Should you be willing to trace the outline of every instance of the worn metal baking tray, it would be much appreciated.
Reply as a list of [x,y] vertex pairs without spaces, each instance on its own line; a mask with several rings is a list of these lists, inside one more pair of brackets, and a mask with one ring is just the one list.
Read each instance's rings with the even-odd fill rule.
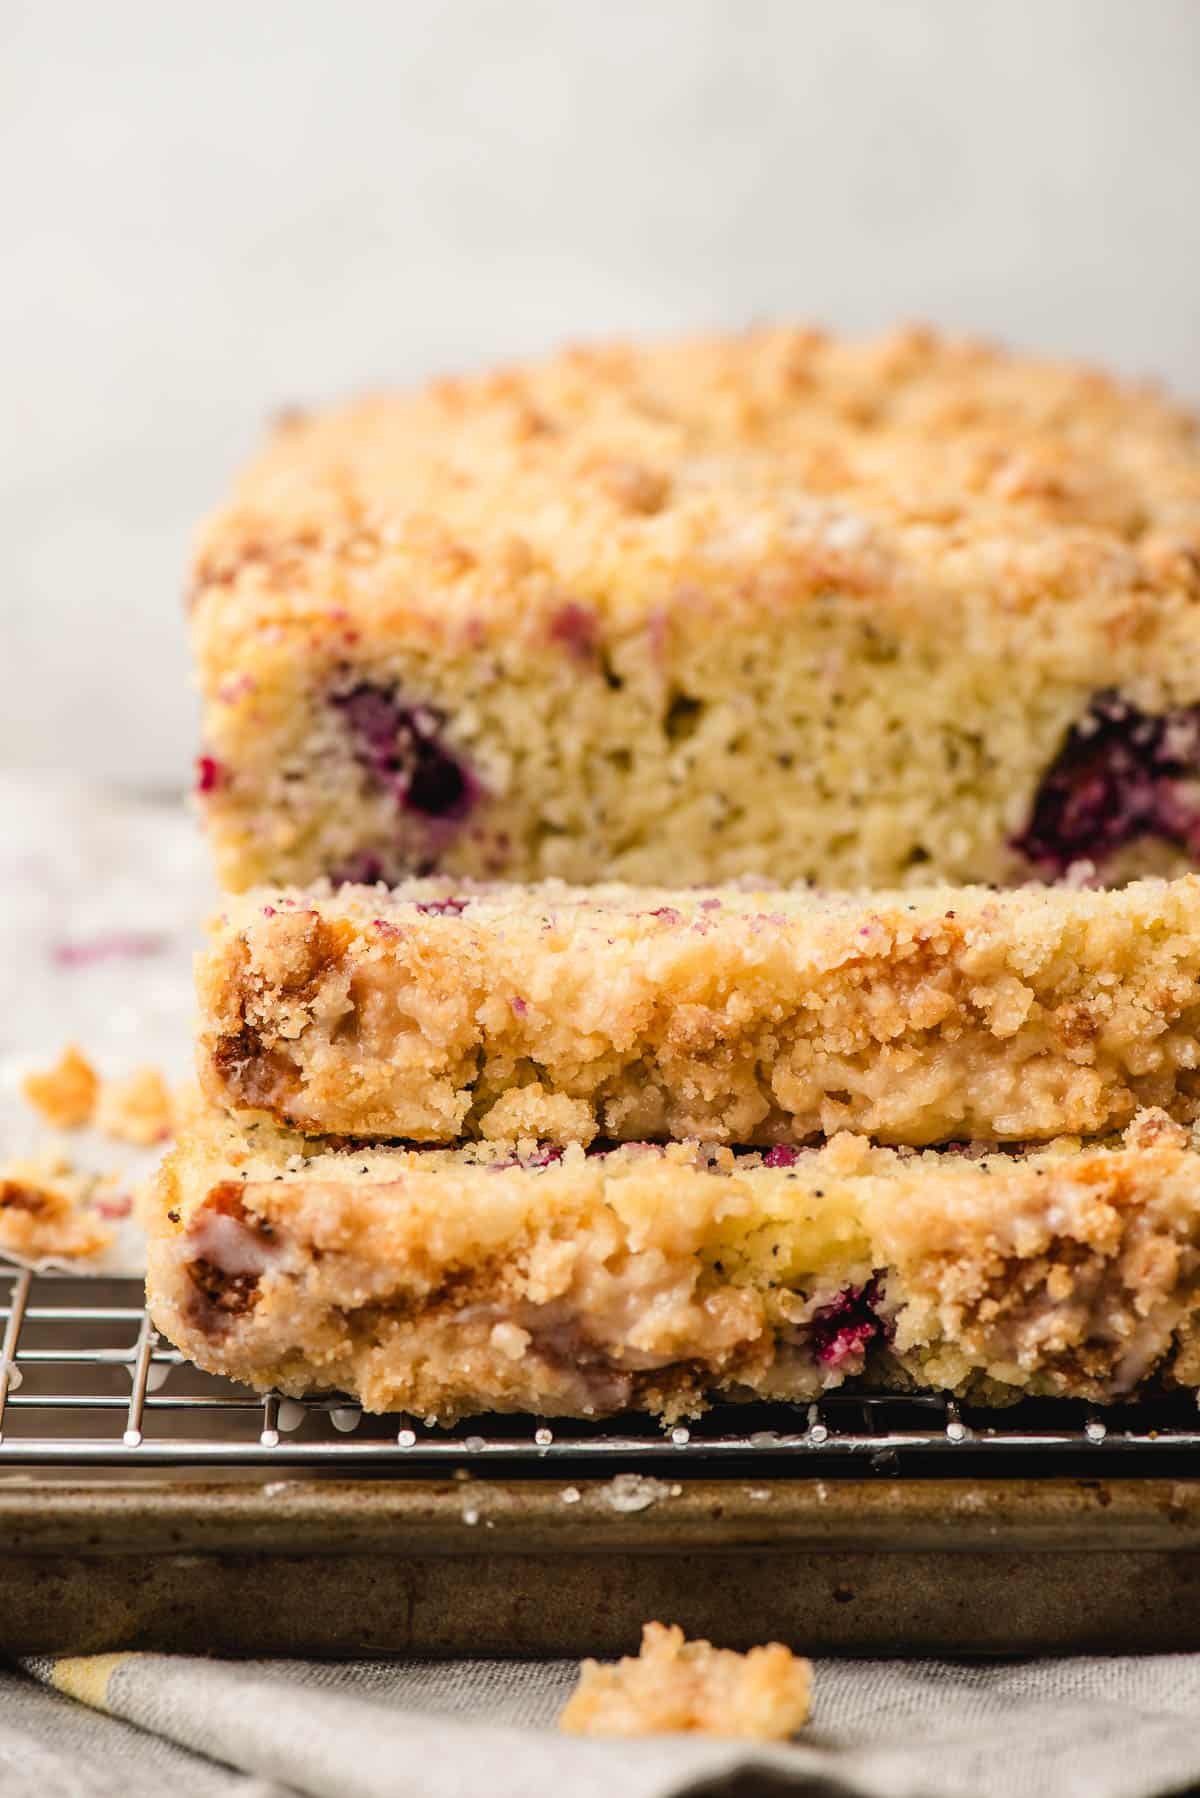
[[1185,1397],[1114,1414],[1043,1403],[983,1416],[934,1398],[832,1398],[813,1408],[727,1407],[688,1429],[543,1424],[534,1419],[487,1419],[446,1432],[407,1418],[365,1418],[347,1402],[266,1399],[200,1373],[154,1336],[136,1282],[0,1272],[0,1651],[91,1651],[138,1646],[234,1653],[612,1653],[634,1645],[643,1620],[658,1615],[735,1646],[778,1636],[819,1652],[1200,1647],[1200,1416]]

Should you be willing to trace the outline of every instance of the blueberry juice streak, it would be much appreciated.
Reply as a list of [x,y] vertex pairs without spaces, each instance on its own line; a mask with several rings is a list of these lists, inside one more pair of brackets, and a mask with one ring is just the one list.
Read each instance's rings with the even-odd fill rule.
[[349,884],[376,885],[386,880],[386,872],[382,858],[370,852],[357,852],[331,871],[330,877],[336,885]]
[[1200,788],[1189,792],[1189,784],[1200,782],[1200,707],[1187,707],[1156,715],[1144,712],[1111,690],[1096,695],[1085,717],[1073,727],[1038,789],[1028,826],[1012,843],[1030,862],[1057,876],[1082,860],[1099,864],[1129,844],[1149,837],[1172,843],[1200,859]]
[[809,1344],[818,1365],[833,1371],[859,1372],[867,1350],[878,1338],[889,1339],[889,1328],[879,1314],[878,1306],[882,1298],[881,1276],[877,1273],[864,1286],[848,1286],[830,1303],[818,1309],[809,1321]]
[[[472,810],[483,790],[470,768],[449,749],[443,741],[444,715],[430,706],[405,704],[386,687],[365,681],[333,696],[332,702],[346,722],[353,741],[356,760],[393,797],[402,816],[423,820],[434,838],[460,824]],[[353,856],[334,878],[377,880],[386,872],[380,857],[366,850]],[[432,863],[426,863],[423,871],[431,871]]]

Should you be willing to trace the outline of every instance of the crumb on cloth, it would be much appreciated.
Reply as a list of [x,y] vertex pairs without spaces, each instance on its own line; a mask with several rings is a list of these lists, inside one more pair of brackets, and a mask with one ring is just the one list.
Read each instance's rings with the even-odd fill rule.
[[80,1173],[64,1157],[48,1156],[9,1162],[0,1167],[0,1249],[32,1260],[46,1258],[82,1259],[100,1254],[112,1244],[113,1236],[100,1220],[100,1209],[88,1209],[101,1183],[96,1176]]
[[780,1741],[792,1735],[810,1716],[811,1664],[778,1642],[756,1647],[744,1654],[715,1648],[708,1640],[686,1641],[681,1628],[653,1622],[644,1625],[640,1654],[607,1666],[590,1659],[582,1663],[578,1686],[560,1716],[560,1728],[570,1733],[625,1737],[677,1732]]

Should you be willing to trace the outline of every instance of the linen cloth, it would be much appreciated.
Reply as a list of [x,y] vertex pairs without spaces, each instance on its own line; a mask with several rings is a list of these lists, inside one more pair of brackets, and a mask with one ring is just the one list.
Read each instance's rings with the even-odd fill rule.
[[0,1674],[0,1795],[8,1798],[159,1798],[166,1792],[208,1798],[647,1798],[1026,1798],[1159,1798],[1200,1784],[1200,1655],[961,1663],[824,1660],[815,1664],[813,1719],[792,1745],[765,1747],[681,1736],[614,1743],[556,1734],[555,1719],[575,1681],[575,1662],[224,1662],[184,1656],[132,1654],[33,1662]]

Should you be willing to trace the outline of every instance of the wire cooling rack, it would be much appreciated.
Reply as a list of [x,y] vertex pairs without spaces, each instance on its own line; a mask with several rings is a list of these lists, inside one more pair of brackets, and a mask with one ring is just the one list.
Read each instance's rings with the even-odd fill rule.
[[664,1431],[648,1419],[596,1424],[493,1417],[444,1428],[407,1416],[366,1416],[350,1400],[333,1396],[302,1401],[260,1394],[198,1371],[156,1334],[144,1309],[140,1282],[21,1271],[0,1267],[0,1466],[306,1466],[340,1474],[496,1465],[533,1472],[546,1462],[629,1468],[665,1462],[781,1474],[964,1472],[1046,1474],[1090,1464],[1098,1471],[1177,1473],[1198,1463],[1200,1415],[1186,1394],[1105,1412],[1064,1402],[1028,1401],[1000,1412],[973,1412],[942,1396],[834,1394],[811,1406],[731,1406],[715,1410],[697,1423]]

